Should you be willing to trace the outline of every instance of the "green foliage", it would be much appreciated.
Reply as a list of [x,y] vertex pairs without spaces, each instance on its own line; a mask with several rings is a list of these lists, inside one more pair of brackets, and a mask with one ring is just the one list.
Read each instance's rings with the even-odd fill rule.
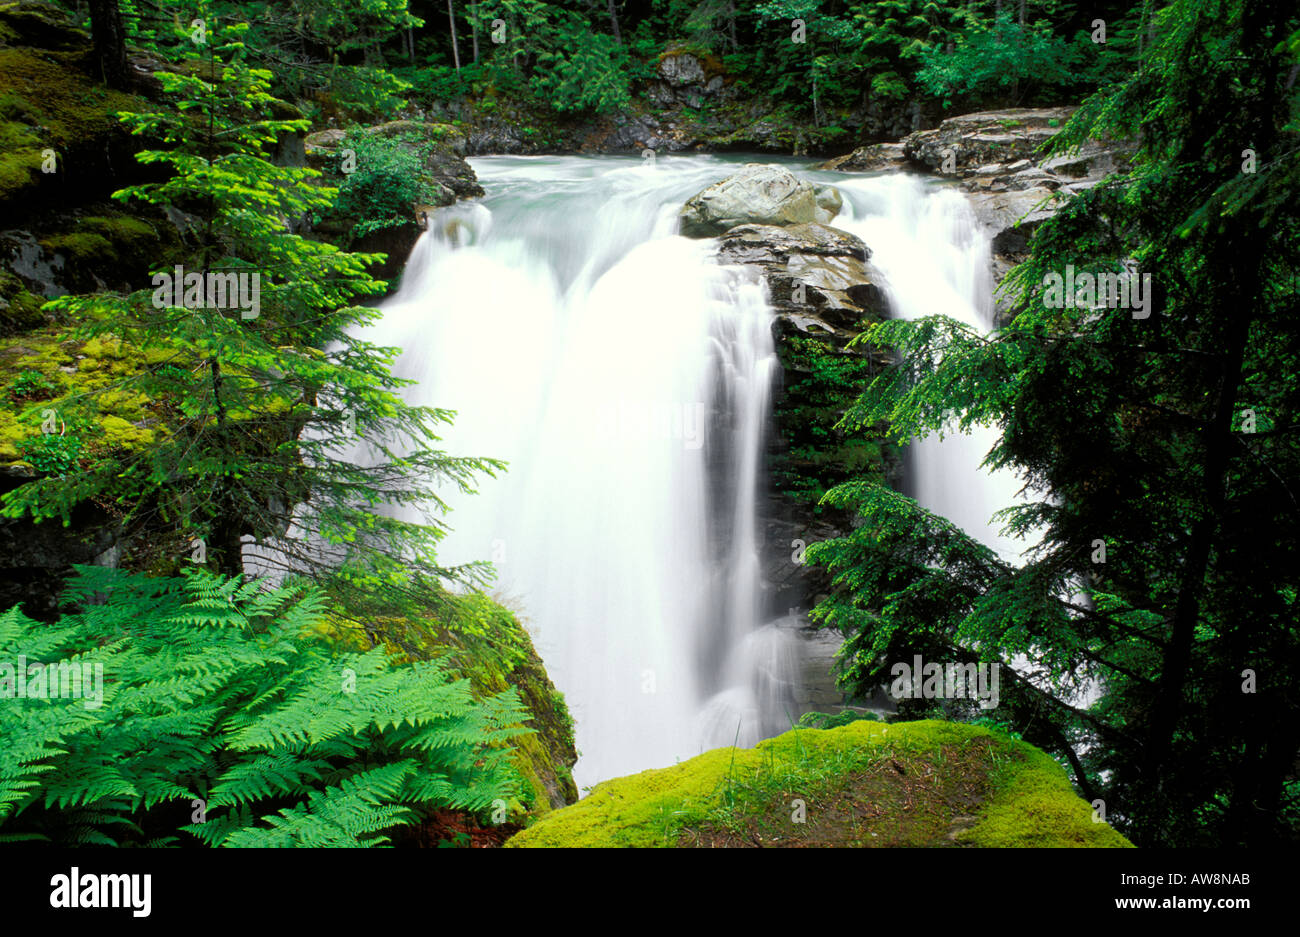
[[877,714],[850,709],[846,709],[836,713],[807,712],[802,715],[796,724],[797,728],[826,729],[836,728],[861,720],[882,721]]
[[503,43],[486,43],[492,55],[481,71],[495,91],[507,91],[525,75],[528,90],[556,112],[604,113],[626,107],[630,101],[630,81],[634,69],[625,48],[604,32],[595,31],[586,17],[559,4],[539,2],[535,0],[481,0],[471,8],[471,22],[477,22],[486,34],[495,20],[506,24]]
[[[129,42],[171,62],[188,63],[203,57],[203,34],[221,29],[221,24],[248,23],[248,54],[256,63],[274,71],[277,94],[328,100],[332,107],[363,117],[386,118],[400,108],[406,85],[373,58],[370,51],[404,31],[422,26],[424,22],[410,13],[407,0],[206,0],[196,3],[189,0],[122,0],[121,5]],[[197,19],[203,21],[202,33],[193,25]]]
[[[115,385],[79,401],[90,412],[107,403],[107,394],[142,395],[165,431],[130,451],[95,462],[71,480],[37,479],[4,495],[4,516],[68,519],[74,507],[91,499],[111,506],[138,548],[155,554],[135,559],[165,570],[189,555],[192,540],[203,539],[210,560],[229,575],[241,572],[245,536],[276,548],[266,554],[294,571],[342,569],[362,580],[376,569],[390,571],[396,583],[443,576],[475,579],[481,568],[439,569],[433,554],[445,530],[438,487],[447,483],[467,490],[476,473],[501,467],[498,462],[451,457],[437,449],[436,427],[451,420],[447,411],[407,406],[389,367],[398,352],[354,337],[378,313],[352,304],[356,297],[381,292],[384,286],[365,272],[375,255],[352,254],[294,233],[291,220],[330,208],[337,192],[314,183],[315,170],[274,165],[267,156],[277,134],[305,129],[304,120],[267,117],[276,103],[267,91],[270,75],[243,62],[242,25],[212,33],[207,76],[160,73],[160,81],[177,100],[175,110],[121,115],[132,129],[164,144],[138,154],[142,162],[171,170],[164,180],[127,188],[116,197],[192,213],[197,244],[183,262],[187,271],[231,271],[260,277],[260,313],[248,320],[239,309],[172,307],[173,299],[141,292],[62,297],[54,305],[76,324],[75,337],[133,348],[148,366],[126,369]],[[390,508],[408,505],[415,513],[399,519]]]
[[866,431],[847,431],[837,425],[875,370],[867,357],[832,346],[827,340],[790,333],[778,344],[784,375],[784,392],[775,404],[774,418],[782,436],[790,442],[789,452],[772,466],[773,482],[786,498],[805,504],[816,513],[824,513],[819,502],[828,489],[863,472],[884,478],[884,457],[875,426]]
[[42,399],[51,396],[57,389],[56,385],[48,378],[39,371],[28,369],[20,372],[14,380],[9,390],[9,397],[14,400],[27,399]]
[[572,32],[560,33],[553,50],[542,51],[537,54],[538,74],[533,80],[533,87],[545,96],[557,111],[586,111],[598,113],[614,111],[626,107],[630,101],[629,81],[622,48],[610,37],[581,28]]
[[320,93],[326,95],[333,105],[355,117],[363,119],[388,119],[395,115],[405,104],[405,94],[412,86],[383,68],[359,66],[345,69],[341,68],[332,70],[327,84]]
[[336,159],[343,149],[352,150],[356,163],[356,170],[346,176],[339,188],[339,195],[333,210],[343,216],[362,218],[352,228],[353,237],[359,237],[374,231],[410,224],[414,204],[432,204],[439,196],[427,179],[416,141],[398,137],[388,138],[362,132],[350,133],[336,153]]
[[1112,25],[1110,43],[1096,44],[1085,31],[1070,38],[1057,34],[1049,21],[1021,24],[1013,21],[1008,8],[987,26],[977,24],[959,37],[952,51],[933,46],[921,52],[917,82],[926,92],[942,99],[946,108],[957,101],[970,108],[1010,98],[1014,104],[1026,97],[1042,100],[1066,99],[1084,89],[1105,83],[1107,79],[1126,72],[1124,33]]
[[[1295,73],[1295,13],[1238,0],[1177,2],[1158,13],[1140,71],[1085,104],[1051,145],[1061,154],[1093,137],[1131,138],[1139,145],[1132,171],[1077,195],[1034,233],[1029,259],[1004,284],[1019,312],[1010,325],[988,338],[943,315],[877,325],[862,340],[897,348],[900,362],[875,378],[843,421],[847,429],[887,422],[898,441],[982,422],[1001,430],[986,464],[1018,471],[1035,501],[1000,512],[1009,534],[1041,534],[1041,542],[1020,566],[1008,563],[956,527],[868,478],[829,491],[824,503],[857,512],[861,524],[845,537],[808,547],[806,557],[830,571],[836,588],[813,615],[848,635],[838,663],[845,686],[862,692],[885,681],[889,663],[920,653],[933,660],[1002,662],[1000,720],[1067,761],[1087,799],[1100,798],[1140,845],[1258,844],[1296,839],[1300,815],[1288,794],[1300,741],[1299,676],[1275,663],[1300,656],[1295,485],[1300,476],[1300,390],[1294,271],[1300,261],[1300,167],[1293,131],[1300,103],[1286,76]],[[1119,270],[1127,262],[1150,279],[1148,318],[1122,307],[1060,306],[1050,300],[1045,279],[1072,264],[1077,272]],[[1244,172],[1245,145],[1268,157]],[[1246,409],[1260,416],[1254,434],[1244,430]]]
[[530,731],[511,727],[525,717],[513,690],[475,702],[467,680],[456,679],[441,661],[393,665],[380,647],[364,653],[343,653],[312,633],[327,609],[321,593],[292,587],[273,588],[190,569],[183,578],[152,578],[81,566],[65,597],[76,608],[51,625],[34,622],[15,608],[0,614],[0,659],[62,665],[76,665],[84,676],[79,698],[7,698],[0,712],[0,841],[46,841],[60,845],[176,845],[193,837],[206,846],[371,846],[385,844],[394,828],[414,823],[441,807],[487,815],[495,801],[507,802],[519,792],[519,778],[509,763],[510,740]]
[[43,433],[25,438],[17,444],[19,457],[30,464],[40,473],[55,477],[62,477],[78,467],[84,448],[84,441],[79,433],[67,434]]

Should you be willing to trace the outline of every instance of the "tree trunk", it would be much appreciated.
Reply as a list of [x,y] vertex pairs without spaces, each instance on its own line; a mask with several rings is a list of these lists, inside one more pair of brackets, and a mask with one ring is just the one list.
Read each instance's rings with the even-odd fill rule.
[[458,46],[453,0],[448,0],[448,11],[454,63],[456,71],[460,72],[460,60]]
[[90,0],[90,9],[92,29],[93,52],[98,76],[110,88],[125,90],[129,88],[129,76],[125,48],[125,31],[118,0]]
[[613,37],[617,43],[621,44],[621,34],[618,19],[616,14],[614,0],[607,0],[607,4],[609,15],[611,21]]
[[479,48],[479,41],[478,2],[471,4],[472,55],[474,64],[478,62],[480,53]]

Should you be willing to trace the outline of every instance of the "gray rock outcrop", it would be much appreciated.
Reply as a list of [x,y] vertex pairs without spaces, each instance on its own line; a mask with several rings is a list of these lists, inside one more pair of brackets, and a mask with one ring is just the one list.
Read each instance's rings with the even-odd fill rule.
[[708,187],[688,200],[679,215],[681,233],[689,237],[711,237],[720,235],[739,225],[749,224],[772,225],[792,225],[830,222],[839,211],[840,195],[830,187],[816,187],[780,166],[751,163],[736,173]]

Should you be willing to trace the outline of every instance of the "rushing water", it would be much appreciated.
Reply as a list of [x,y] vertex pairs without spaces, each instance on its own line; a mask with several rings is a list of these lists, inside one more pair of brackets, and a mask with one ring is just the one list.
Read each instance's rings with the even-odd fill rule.
[[[871,262],[884,277],[892,315],[909,320],[939,313],[957,320],[984,334],[992,329],[992,277],[989,239],[980,227],[966,198],[958,190],[907,173],[865,177],[820,173],[815,177],[835,183],[845,198],[845,211],[833,224],[859,236],[872,251]],[[978,426],[966,434],[950,430],[911,443],[908,461],[909,493],[925,508],[947,518],[1010,561],[1016,561],[1027,546],[1024,541],[1003,536],[993,513],[1016,503],[1021,483],[1012,471],[988,471],[980,465],[998,438],[997,428]]]
[[[675,236],[676,212],[689,196],[737,168],[719,157],[695,156],[648,161],[605,157],[483,158],[472,161],[488,197],[440,211],[410,257],[401,288],[367,339],[404,348],[396,373],[419,382],[409,392],[412,402],[454,409],[459,414],[444,443],[449,452],[506,459],[509,473],[482,482],[475,497],[447,496],[455,511],[440,558],[446,564],[490,558],[498,571],[497,594],[523,615],[556,685],[565,693],[577,725],[579,787],[733,743],[748,744],[788,727],[799,651],[788,630],[777,627],[765,602],[756,508],[764,482],[762,454],[777,366],[764,290],[752,270],[718,266],[711,243]],[[912,317],[940,311],[983,327],[989,256],[960,195],[905,177],[827,176],[846,196],[845,214],[836,223],[870,244],[899,314]],[[1006,479],[991,478],[977,466],[992,441],[977,435],[922,442],[915,456],[918,498],[987,539],[989,513],[1007,503]]]

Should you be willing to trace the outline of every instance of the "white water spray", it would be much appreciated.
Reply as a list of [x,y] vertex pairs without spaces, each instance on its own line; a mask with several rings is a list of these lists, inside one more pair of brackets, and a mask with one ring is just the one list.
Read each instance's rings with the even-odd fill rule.
[[[459,415],[443,442],[450,453],[507,459],[508,474],[482,481],[474,498],[447,494],[454,511],[440,558],[446,565],[490,558],[498,571],[498,593],[521,611],[555,683],[565,693],[577,725],[579,786],[675,761],[735,740],[745,746],[788,727],[800,653],[790,628],[775,623],[764,602],[757,509],[763,483],[762,456],[776,366],[769,309],[754,271],[716,265],[712,243],[674,236],[676,210],[690,195],[734,169],[714,156],[641,162],[568,157],[475,159],[488,198],[439,212],[408,262],[402,285],[366,338],[405,349],[394,370],[419,382],[407,392],[411,402],[454,409]],[[911,318],[940,311],[986,329],[989,255],[962,198],[907,177],[855,178],[835,175],[847,203],[839,224],[870,244],[899,314]],[[993,441],[990,432],[921,442],[915,451],[920,502],[1005,551],[988,522],[991,512],[1009,503],[1016,481],[983,472],[977,465]]]
[[[910,320],[941,313],[986,334],[992,329],[992,282],[989,239],[980,229],[968,201],[957,191],[908,174],[840,179],[836,182],[845,197],[845,214],[834,224],[861,237],[872,251],[871,262],[884,275],[893,315]],[[1009,470],[988,471],[980,464],[999,437],[996,427],[977,426],[964,434],[951,427],[941,440],[937,434],[913,442],[909,462],[912,494],[923,507],[950,520],[1008,560],[1016,561],[1029,543],[1002,535],[992,514],[1018,502],[1019,478]]]
[[457,410],[455,426],[444,434],[448,452],[507,459],[511,470],[501,478],[483,480],[475,498],[447,497],[455,509],[439,560],[447,564],[490,558],[498,571],[498,591],[523,613],[554,682],[565,693],[577,726],[579,786],[684,758],[721,743],[700,712],[734,682],[741,705],[727,715],[729,743],[740,719],[746,738],[780,730],[759,725],[769,677],[748,672],[740,648],[764,619],[756,515],[763,440],[775,363],[769,309],[753,272],[716,265],[712,244],[674,236],[676,210],[694,192],[728,173],[728,163],[710,158],[642,162],[572,158],[474,160],[489,197],[439,213],[409,260],[401,289],[385,306],[383,319],[366,338],[405,349],[394,370],[420,382],[407,393],[412,402]]

